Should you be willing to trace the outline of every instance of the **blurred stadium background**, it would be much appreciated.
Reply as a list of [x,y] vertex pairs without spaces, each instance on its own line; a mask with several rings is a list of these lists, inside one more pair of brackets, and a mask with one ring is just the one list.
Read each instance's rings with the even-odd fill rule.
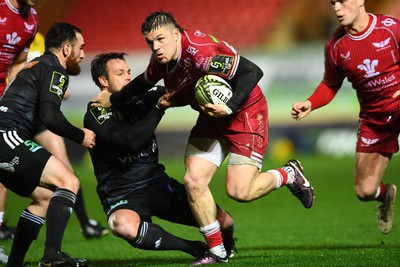
[[[37,7],[41,22],[39,30],[44,35],[51,24],[57,21],[65,21],[75,24],[83,30],[86,46],[86,57],[82,65],[82,75],[72,78],[70,86],[72,95],[62,106],[67,115],[80,123],[88,101],[99,92],[90,79],[90,63],[96,53],[111,51],[123,51],[129,54],[128,60],[133,72],[133,78],[145,69],[150,53],[140,32],[141,24],[146,15],[155,10],[162,9],[173,13],[180,25],[185,28],[196,28],[225,40],[236,48],[238,52],[257,63],[264,70],[264,76],[260,83],[269,103],[270,129],[270,144],[268,155],[278,158],[286,158],[295,153],[320,153],[340,156],[353,154],[357,128],[358,106],[355,94],[350,85],[346,83],[330,105],[312,114],[301,122],[292,121],[290,111],[293,102],[306,99],[314,90],[323,75],[323,54],[324,42],[338,25],[330,9],[329,0],[229,0],[207,1],[149,0],[144,1],[132,0],[97,1],[85,0],[40,0]],[[169,109],[158,130],[161,156],[166,154],[182,156],[187,135],[196,118],[196,113],[189,108]],[[366,3],[368,12],[383,13],[400,17],[400,0],[368,0]],[[72,155],[83,155],[74,146]]]

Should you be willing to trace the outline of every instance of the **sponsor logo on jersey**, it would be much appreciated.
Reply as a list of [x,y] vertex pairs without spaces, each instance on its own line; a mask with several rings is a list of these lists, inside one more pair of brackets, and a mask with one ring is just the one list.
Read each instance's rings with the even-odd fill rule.
[[386,18],[386,19],[382,21],[382,23],[384,26],[389,27],[396,24],[396,22],[391,18]]
[[209,65],[207,72],[211,74],[213,73],[217,73],[221,74],[228,75],[233,65],[234,58],[233,57],[233,56],[222,55],[218,55],[213,57]]
[[30,140],[26,140],[25,142],[24,140],[24,145],[28,147],[30,151],[34,153],[35,152],[42,148],[43,147],[34,142]]
[[350,51],[349,51],[345,54],[340,53],[340,55],[344,62],[345,61],[350,60]]
[[110,206],[110,208],[108,212],[108,213],[115,208],[121,205],[123,205],[128,203],[128,200],[120,200],[120,201]]
[[363,64],[357,65],[358,69],[365,71],[366,73],[364,77],[369,78],[379,75],[380,73],[375,70],[375,67],[379,64],[379,60],[375,59],[376,60],[366,59],[363,62]]
[[13,32],[13,33],[6,34],[6,39],[8,42],[8,44],[3,45],[3,47],[10,48],[10,49],[14,49],[14,45],[16,45],[21,39],[22,38],[18,36],[17,32]]
[[8,107],[2,106],[0,106],[0,112],[7,112],[8,111]]
[[385,76],[384,78],[374,79],[367,83],[366,88],[371,88],[374,90],[368,90],[371,91],[377,91],[388,87],[396,82],[396,76],[393,74],[389,76]]
[[111,110],[112,109],[101,107],[95,107],[90,110],[90,111],[92,115],[93,115],[96,120],[100,125],[104,123],[104,122],[112,117],[113,113]]
[[186,52],[194,56],[198,51],[198,49],[196,49],[196,48],[189,45],[187,49],[186,48]]
[[123,164],[129,164],[140,158],[146,157],[156,152],[157,148],[157,145],[154,139],[152,139],[150,144],[145,148],[141,149],[143,150],[135,151],[135,153],[128,153],[123,156],[116,158]]
[[361,137],[362,146],[366,147],[376,144],[379,140],[379,138],[374,139],[370,139],[363,137]]
[[196,30],[194,34],[196,37],[202,37],[200,38],[205,37],[207,37],[205,36],[207,35],[202,32],[198,30]]
[[31,32],[34,28],[35,24],[29,24],[26,22],[24,22],[24,25],[27,31]]
[[14,166],[19,164],[19,157],[17,156],[15,156],[11,161],[10,163],[4,162],[0,162],[0,169],[8,172],[13,172],[15,171]]
[[50,92],[55,94],[61,99],[63,99],[63,97],[68,85],[68,80],[66,76],[59,72],[55,71],[54,70],[52,77],[49,90]]
[[386,48],[388,48],[391,46],[388,46],[390,42],[390,37],[385,40],[378,43],[373,43],[373,46],[379,49],[377,50],[380,51]]
[[38,63],[40,62],[38,61],[31,61],[29,62],[28,62],[27,66],[24,68],[31,68],[32,67]]

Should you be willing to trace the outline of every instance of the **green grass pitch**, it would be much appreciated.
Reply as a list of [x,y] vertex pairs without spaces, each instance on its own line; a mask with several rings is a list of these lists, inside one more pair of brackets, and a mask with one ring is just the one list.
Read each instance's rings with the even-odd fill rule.
[[[400,266],[400,221],[399,216],[391,233],[387,235],[380,234],[376,226],[376,202],[361,202],[356,198],[353,188],[353,157],[337,158],[312,155],[298,155],[305,169],[306,174],[315,189],[315,204],[310,210],[304,209],[299,201],[293,197],[286,188],[281,188],[263,198],[250,203],[237,203],[227,197],[224,190],[224,168],[221,169],[213,180],[211,187],[217,202],[234,216],[236,223],[237,253],[226,266],[380,266]],[[108,267],[141,266],[187,266],[192,259],[189,255],[174,251],[163,252],[143,251],[131,247],[124,241],[111,235],[95,240],[85,240],[80,232],[77,217],[73,214],[64,236],[63,249],[75,257],[87,258],[90,262],[90,266]],[[95,191],[95,180],[89,160],[85,158],[82,163],[75,164],[75,170],[81,181],[89,216],[105,224],[106,220]],[[29,201],[9,193],[6,217],[9,225],[15,225],[20,214]],[[155,221],[174,234],[190,239],[204,240],[197,229],[169,223],[155,219]],[[36,266],[43,253],[45,233],[45,227],[43,227],[38,239],[32,245],[25,260],[36,263],[27,266]],[[174,160],[162,159],[170,175],[182,181],[183,171],[183,162],[181,158]],[[385,182],[396,183],[399,187],[400,169],[400,157],[394,157],[385,176]],[[264,170],[280,166],[285,163],[266,158],[264,165]],[[0,246],[4,246],[8,254],[12,241],[0,241]],[[399,199],[394,210],[400,217]]]

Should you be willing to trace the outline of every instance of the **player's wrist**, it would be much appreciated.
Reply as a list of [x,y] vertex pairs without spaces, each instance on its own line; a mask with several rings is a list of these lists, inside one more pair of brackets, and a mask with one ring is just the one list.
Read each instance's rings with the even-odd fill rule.
[[234,112],[226,105],[224,106],[225,108],[225,110],[228,115],[230,115]]

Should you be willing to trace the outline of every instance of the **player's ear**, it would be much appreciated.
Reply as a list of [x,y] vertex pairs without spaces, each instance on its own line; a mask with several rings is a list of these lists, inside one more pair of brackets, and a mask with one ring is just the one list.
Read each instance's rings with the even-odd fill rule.
[[63,54],[65,57],[69,57],[69,56],[72,52],[72,47],[70,43],[67,42],[63,44],[62,49]]
[[181,34],[178,28],[175,28],[173,34],[175,39],[175,43],[176,42],[180,41],[180,38]]
[[104,87],[108,86],[108,79],[107,81],[106,77],[102,76],[99,76],[98,79],[101,85]]

